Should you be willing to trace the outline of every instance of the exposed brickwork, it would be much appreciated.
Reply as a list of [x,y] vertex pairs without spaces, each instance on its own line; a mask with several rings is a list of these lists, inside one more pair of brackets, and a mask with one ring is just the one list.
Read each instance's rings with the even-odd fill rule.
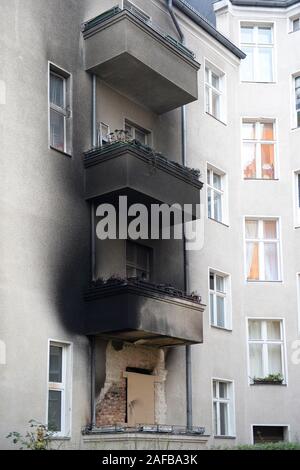
[[96,421],[97,426],[108,425],[124,424],[126,421],[126,379],[122,379],[120,382],[112,384],[108,391],[106,393],[102,401],[98,404],[97,408],[97,412]]
[[126,380],[123,375],[127,367],[129,367],[152,370],[157,379],[155,382],[155,423],[164,424],[166,415],[165,382],[166,376],[164,352],[160,349],[125,344],[121,350],[115,350],[111,343],[108,343],[106,354],[106,377],[105,382],[97,401],[96,414],[96,422],[97,426],[122,424],[126,423],[127,400],[126,393]]

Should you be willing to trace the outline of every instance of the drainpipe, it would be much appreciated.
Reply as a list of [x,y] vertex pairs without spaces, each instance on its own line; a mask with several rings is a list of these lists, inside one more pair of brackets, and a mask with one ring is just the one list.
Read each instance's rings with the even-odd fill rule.
[[96,406],[95,402],[96,388],[96,341],[95,336],[91,336],[90,338],[91,370],[91,425],[93,429],[96,425]]
[[97,116],[96,101],[97,85],[97,81],[96,76],[94,73],[92,76],[92,147],[96,147],[97,143]]
[[[187,428],[192,429],[193,422],[192,413],[192,373],[191,350],[191,345],[186,345],[186,404],[187,424]],[[186,156],[187,152],[186,138],[187,134],[186,115],[186,110],[185,106],[181,106],[181,140],[182,160],[182,164],[186,167],[187,160]],[[177,19],[173,9],[173,0],[167,0],[167,7],[176,29],[180,38],[180,41],[183,45],[185,42],[185,38]],[[184,274],[184,290],[188,292],[187,265],[186,240],[184,235],[183,244],[183,252]]]

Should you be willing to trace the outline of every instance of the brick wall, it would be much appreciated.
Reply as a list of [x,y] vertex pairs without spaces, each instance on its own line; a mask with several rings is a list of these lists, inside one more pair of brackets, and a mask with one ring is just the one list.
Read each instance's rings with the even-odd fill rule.
[[120,382],[114,383],[109,388],[101,402],[98,404],[96,412],[96,426],[110,425],[121,424],[125,424],[126,420],[126,379],[122,379]]

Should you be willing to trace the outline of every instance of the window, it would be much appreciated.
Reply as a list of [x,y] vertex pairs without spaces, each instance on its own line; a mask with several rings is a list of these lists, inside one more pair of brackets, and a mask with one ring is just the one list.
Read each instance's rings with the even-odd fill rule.
[[243,120],[242,127],[243,149],[243,163],[244,179],[276,179],[276,170],[275,157],[276,153],[275,126],[273,121],[263,121]]
[[211,325],[227,329],[231,329],[230,292],[230,283],[229,276],[222,273],[211,270],[209,272],[209,291],[210,297],[209,301],[210,311],[210,317]]
[[101,122],[99,125],[98,134],[98,146],[102,146],[107,144],[110,140],[109,136],[110,132],[110,130],[109,126]]
[[294,173],[295,201],[295,224],[298,228],[300,225],[300,170],[299,170],[295,172]]
[[241,67],[242,79],[243,81],[266,82],[271,82],[274,80],[273,65],[273,29],[272,25],[243,25],[241,28],[241,47],[247,56],[242,62]]
[[205,71],[205,92],[206,98],[205,102],[206,104],[206,112],[211,115],[220,120],[225,121],[224,104],[224,73],[218,70],[214,67],[206,64]]
[[291,17],[289,21],[290,23],[290,32],[296,32],[300,30],[300,18],[298,15],[297,17],[292,18]]
[[278,442],[287,441],[288,431],[288,426],[273,426],[269,425],[265,426],[259,426],[255,425],[253,428],[253,443],[255,444],[270,443],[274,443]]
[[294,76],[294,80],[295,100],[295,115],[296,113],[295,120],[295,126],[299,128],[300,126],[300,75],[295,77]]
[[208,166],[207,171],[207,186],[208,208],[208,217],[222,223],[226,223],[226,214],[227,210],[225,200],[225,174],[219,170]]
[[71,120],[70,75],[60,70],[51,64],[50,66],[49,79],[49,110],[50,132],[49,141],[50,139],[50,147],[66,153],[71,153]]
[[151,259],[152,249],[146,246],[136,243],[127,240],[126,247],[126,274],[127,278],[134,277],[149,281],[151,278]]
[[217,436],[232,436],[235,434],[234,423],[234,410],[233,387],[233,383],[228,381],[218,380],[213,380],[213,412],[214,434]]
[[279,224],[278,219],[254,219],[250,218],[245,220],[246,248],[246,261],[247,281],[279,281],[281,276],[280,271],[280,257]]
[[267,378],[271,375],[276,375],[280,374],[284,378],[284,352],[283,329],[283,324],[281,320],[270,320],[252,319],[248,320],[249,354],[250,376],[252,381],[258,378]]
[[136,140],[142,144],[146,145],[150,145],[150,132],[145,130],[140,127],[133,124],[128,121],[125,121],[125,131],[126,131],[129,138],[132,139]]
[[48,387],[48,417],[47,421],[49,430],[54,432],[62,436],[66,436],[70,434],[70,398],[71,400],[70,393],[70,345],[54,342],[50,342],[49,349],[49,364]]

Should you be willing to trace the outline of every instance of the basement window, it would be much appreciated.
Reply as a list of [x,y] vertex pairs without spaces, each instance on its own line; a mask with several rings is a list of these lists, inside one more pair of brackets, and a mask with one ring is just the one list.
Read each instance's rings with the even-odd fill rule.
[[270,426],[272,425],[259,426],[255,425],[253,428],[253,444],[273,443],[287,441],[288,439],[288,426]]
[[146,246],[131,241],[127,241],[126,246],[126,274],[127,278],[133,277],[148,281],[151,279],[151,265],[152,249]]

